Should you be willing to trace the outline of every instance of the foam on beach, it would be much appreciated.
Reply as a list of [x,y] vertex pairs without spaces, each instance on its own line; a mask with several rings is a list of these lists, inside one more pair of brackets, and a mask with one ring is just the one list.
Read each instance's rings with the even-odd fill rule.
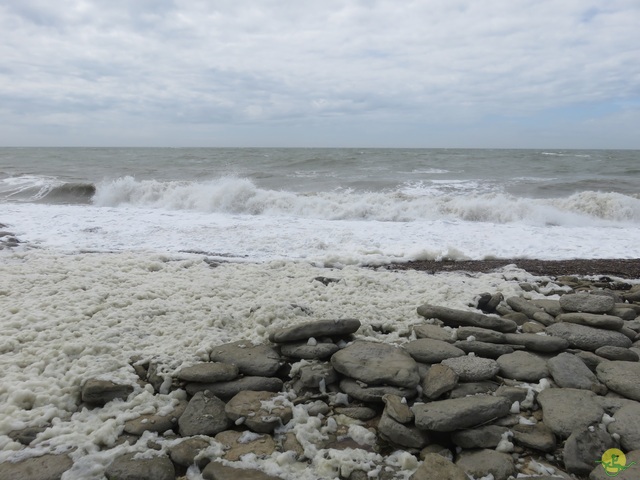
[[[0,367],[4,373],[0,391],[0,462],[20,456],[67,451],[76,446],[70,457],[77,461],[71,478],[99,478],[114,455],[128,449],[136,452],[136,446],[125,446],[105,452],[100,448],[113,444],[123,430],[124,422],[141,414],[169,408],[187,395],[179,390],[160,396],[138,385],[130,361],[132,357],[155,360],[171,369],[207,360],[213,346],[236,340],[263,342],[271,330],[314,319],[357,318],[363,323],[359,336],[386,342],[405,341],[411,326],[420,322],[415,306],[425,302],[445,304],[453,308],[467,309],[475,294],[484,291],[501,291],[506,297],[521,292],[516,279],[526,278],[527,273],[517,270],[478,275],[378,271],[352,266],[337,269],[319,268],[307,263],[276,261],[260,264],[223,263],[212,268],[201,256],[124,253],[67,254],[34,250],[26,252],[2,251],[0,299],[3,320],[0,324]],[[110,402],[104,409],[78,410],[77,403],[82,383],[93,376],[133,385],[136,393],[127,400]],[[288,471],[286,458],[254,459],[263,471],[276,470],[288,478],[330,478],[344,459],[338,451],[314,460],[308,473]],[[12,430],[48,423],[52,426],[38,436],[32,448],[18,452],[19,445],[6,436]],[[311,428],[303,412],[298,412],[297,429]],[[313,279],[320,275],[340,280],[326,285]],[[374,461],[363,453],[363,458],[350,461],[364,463]],[[406,464],[407,472],[416,466],[415,460]],[[388,457],[401,464],[408,459]]]

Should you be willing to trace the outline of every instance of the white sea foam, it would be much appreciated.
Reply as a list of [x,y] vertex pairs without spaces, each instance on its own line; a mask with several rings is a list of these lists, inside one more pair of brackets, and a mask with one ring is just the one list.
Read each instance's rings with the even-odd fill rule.
[[522,223],[536,225],[599,225],[615,222],[640,224],[640,199],[616,193],[584,192],[560,199],[528,199],[496,192],[493,186],[472,181],[450,180],[405,183],[399,190],[379,192],[356,192],[348,189],[329,192],[303,193],[259,188],[248,179],[228,177],[202,182],[162,182],[154,180],[139,181],[131,177],[123,177],[116,180],[99,184],[93,201],[96,206],[118,207],[122,205],[217,213],[297,217],[332,220],[374,220],[385,221],[458,220],[499,223]]
[[[46,250],[21,252],[0,251],[0,310],[5,315],[0,325],[0,367],[4,375],[0,387],[0,461],[77,447],[71,455],[76,464],[68,479],[101,479],[105,467],[119,452],[147,450],[141,443],[106,452],[104,446],[113,446],[126,421],[145,413],[161,412],[185,397],[184,391],[156,395],[136,383],[136,376],[129,362],[133,354],[162,363],[168,372],[205,360],[214,346],[232,340],[265,341],[270,331],[313,319],[358,318],[364,323],[358,335],[385,341],[402,341],[415,323],[421,322],[415,307],[425,301],[464,309],[479,291],[501,291],[506,297],[520,293],[518,282],[506,280],[502,273],[472,276],[450,274],[428,275],[418,272],[383,272],[351,266],[340,269],[322,269],[306,263],[272,262],[261,264],[226,263],[213,268],[196,255],[175,256],[126,252],[67,255]],[[339,472],[384,461],[380,456],[360,450],[343,452],[313,448],[313,436],[322,435],[318,419],[310,418],[302,408],[295,407],[293,422],[287,427],[295,433],[312,462],[305,472],[295,470],[296,464],[277,454],[264,460],[244,459],[247,464],[291,478],[308,479],[333,478]],[[134,392],[127,400],[108,403],[104,408],[78,410],[77,403],[82,383],[95,376],[134,385]],[[6,435],[14,429],[49,424],[28,450],[19,451],[20,446]],[[409,472],[418,465],[399,454],[386,460]],[[321,274],[344,280],[326,286],[312,279]],[[372,325],[386,325],[386,336],[376,332]],[[156,435],[155,440],[165,446],[170,440]],[[365,439],[367,433],[354,427],[353,432]],[[290,305],[305,305],[305,310]]]

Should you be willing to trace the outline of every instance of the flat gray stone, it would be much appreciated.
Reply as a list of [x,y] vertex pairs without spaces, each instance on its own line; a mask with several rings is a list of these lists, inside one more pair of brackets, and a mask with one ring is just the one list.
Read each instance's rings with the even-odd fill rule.
[[417,308],[417,313],[427,319],[438,319],[448,326],[453,327],[471,326],[490,329],[502,332],[514,332],[517,328],[517,324],[510,320],[502,318],[485,315],[479,313],[462,310],[458,310],[445,307],[423,304]]
[[356,319],[338,319],[334,320],[324,320],[309,322],[282,329],[272,332],[269,336],[270,341],[276,343],[282,343],[295,342],[311,338],[330,337],[339,337],[348,335],[356,332],[361,327],[361,322]]
[[625,455],[626,459],[625,466],[630,467],[623,471],[616,469],[611,470],[609,474],[603,467],[603,465],[599,464],[593,469],[589,476],[589,480],[610,480],[611,478],[615,478],[615,480],[639,480],[638,472],[640,468],[640,450],[634,450],[626,453]]
[[549,334],[558,337],[563,338],[568,341],[570,347],[584,350],[593,351],[602,346],[609,345],[628,348],[632,344],[631,340],[621,333],[616,331],[600,329],[572,323],[561,322],[549,326],[545,331]]
[[102,406],[111,401],[117,399],[125,400],[134,390],[132,385],[124,384],[117,384],[111,381],[94,379],[89,379],[82,387],[81,395],[82,401],[89,404]]
[[267,434],[253,436],[248,439],[244,432],[228,430],[215,435],[215,440],[223,445],[225,452],[222,458],[231,461],[238,461],[243,455],[252,454],[260,458],[266,457],[272,454],[276,449],[276,444],[272,436]]
[[272,347],[268,345],[254,345],[248,341],[240,341],[217,346],[215,346],[211,352],[210,359],[215,362],[229,363],[237,366],[240,372],[245,375],[269,377],[275,375],[281,365],[281,360],[277,351]]
[[636,362],[614,361],[606,361],[600,363],[596,369],[598,379],[606,385],[610,389],[623,396],[633,400],[640,401],[640,363]]
[[562,388],[570,388],[590,390],[595,383],[598,383],[596,376],[585,364],[582,360],[574,355],[567,353],[561,353],[547,361],[547,366],[551,375],[558,386]]
[[523,323],[521,326],[522,333],[534,334],[541,333],[545,332],[545,326],[542,324],[538,322],[534,321],[530,321]]
[[465,382],[477,382],[492,379],[499,371],[499,366],[495,360],[472,356],[466,356],[447,359],[441,363],[452,369],[458,376],[460,381]]
[[549,299],[534,299],[530,301],[536,306],[543,309],[545,312],[554,317],[558,316],[564,312],[560,304],[559,300]]
[[568,473],[585,476],[589,474],[593,469],[594,463],[594,459],[600,459],[603,452],[611,448],[615,448],[616,444],[607,432],[596,427],[592,432],[588,429],[574,430],[565,443],[563,450],[563,461],[565,469]]
[[117,458],[106,468],[105,475],[108,480],[175,480],[175,472],[174,465],[168,457],[162,456],[158,456],[150,458],[134,459],[135,453],[130,453]]
[[487,425],[472,429],[461,430],[453,433],[451,436],[452,441],[458,446],[465,449],[486,448],[494,448],[500,443],[503,434],[509,431],[507,427],[492,425]]
[[525,400],[528,393],[527,389],[519,387],[514,387],[505,385],[501,385],[495,392],[495,395],[504,397],[509,398],[512,403],[517,401],[521,403],[521,402]]
[[472,395],[483,394],[489,394],[495,392],[499,386],[497,383],[488,381],[482,381],[480,382],[458,383],[450,393],[449,396],[450,399],[461,398]]
[[[243,424],[252,431],[259,433],[271,433],[277,427],[288,423],[292,417],[292,412],[291,408],[283,404],[282,400],[275,399],[279,395],[273,392],[259,391],[243,391],[234,396],[226,405],[224,409],[228,418],[234,422],[243,419]],[[265,405],[272,405],[268,409]]]
[[579,351],[574,355],[578,358],[593,372],[595,372],[598,364],[607,360],[597,355],[593,352],[583,351]]
[[340,415],[344,415],[350,418],[353,418],[358,420],[365,421],[375,418],[379,413],[375,410],[368,407],[355,406],[351,407],[338,407],[334,408],[334,412]]
[[514,345],[523,345],[527,350],[544,353],[553,353],[563,351],[569,346],[568,341],[562,338],[545,335],[540,335],[533,333],[524,333],[520,334],[509,334],[505,335],[507,343]]
[[186,390],[189,395],[194,395],[198,392],[209,391],[214,395],[224,400],[230,399],[239,392],[244,390],[261,391],[267,391],[278,392],[282,390],[283,386],[283,381],[275,377],[246,376],[227,382],[222,382],[210,384],[196,383],[190,383],[186,385]]
[[423,396],[429,399],[434,400],[455,387],[458,381],[458,374],[452,369],[446,365],[442,364],[436,364],[429,369],[421,384],[423,392]]
[[537,382],[541,379],[549,376],[545,360],[528,352],[517,351],[513,353],[504,355],[498,358],[497,362],[500,368],[500,375],[505,378],[529,382]]
[[198,392],[193,396],[184,412],[180,417],[178,421],[180,435],[184,436],[203,435],[213,436],[229,427],[231,423],[225,412],[225,405],[223,401],[208,392]]
[[413,388],[417,386],[420,380],[416,362],[407,352],[400,348],[388,344],[365,341],[357,341],[334,354],[331,358],[331,362],[335,370],[342,374],[365,383],[369,386],[380,385],[390,385],[408,388]]
[[568,312],[604,313],[608,312],[615,307],[615,301],[612,297],[601,295],[594,295],[584,292],[578,292],[580,293],[566,294],[560,297],[559,301],[562,309]]
[[28,458],[15,463],[7,461],[0,463],[0,479],[7,480],[60,480],[63,474],[73,466],[73,462],[68,455],[60,455],[46,454],[39,457]]
[[184,412],[188,404],[185,400],[176,406],[171,413],[167,415],[149,414],[144,414],[134,419],[129,420],[125,422],[124,432],[134,435],[141,435],[147,431],[159,433],[163,433],[169,430],[173,430],[176,426],[180,417]]
[[602,419],[604,411],[593,392],[579,389],[559,388],[544,389],[538,394],[537,400],[543,411],[543,421],[556,435],[562,438],[568,438],[573,431],[588,427],[592,425],[597,425]]
[[172,461],[176,464],[184,467],[188,467],[195,464],[202,470],[211,460],[207,458],[203,458],[197,461],[195,459],[198,454],[210,446],[210,442],[200,437],[192,437],[185,439],[179,443],[169,447],[169,454]]
[[427,445],[430,440],[426,432],[422,431],[410,424],[404,424],[397,421],[391,417],[385,409],[378,424],[378,433],[386,440],[403,447],[420,449]]
[[477,356],[487,358],[496,359],[502,355],[515,352],[514,350],[510,345],[484,342],[478,341],[465,341],[454,342],[454,346],[458,348],[467,354],[472,352]]
[[574,323],[591,327],[612,330],[618,330],[623,327],[625,321],[618,317],[610,315],[604,315],[585,313],[566,313],[558,316],[557,319],[560,322]]
[[188,382],[213,383],[233,380],[240,374],[237,366],[229,363],[211,362],[206,362],[183,368],[174,375],[179,379]]
[[499,344],[506,343],[506,338],[504,333],[484,328],[474,327],[459,327],[456,332],[458,340],[462,341],[468,339],[468,337],[474,337],[475,341],[490,343],[495,343]]
[[506,301],[508,305],[514,310],[527,316],[527,318],[535,320],[545,325],[549,325],[555,322],[555,318],[547,313],[544,309],[538,306],[533,302],[518,296],[508,297]]
[[428,453],[423,457],[423,462],[418,469],[414,472],[409,480],[468,480],[468,477],[463,469],[456,465],[448,459],[436,453]]
[[620,443],[625,451],[634,450],[640,450],[640,403],[639,402],[629,403],[621,407],[614,415],[615,421],[608,425],[608,430],[611,434],[616,433],[620,436]]
[[202,473],[202,477],[206,480],[280,480],[280,477],[269,475],[261,471],[254,469],[245,469],[226,466],[218,462],[210,462]]
[[384,410],[389,417],[399,423],[406,424],[414,421],[414,417],[413,413],[410,409],[405,400],[401,397],[394,395],[384,395],[382,399],[386,409]]
[[366,403],[382,403],[382,397],[387,394],[396,395],[401,397],[412,398],[416,396],[417,392],[415,388],[409,388],[387,385],[382,386],[378,385],[370,386],[364,386],[357,381],[349,378],[345,378],[339,382],[340,390],[353,398]]
[[517,472],[513,459],[511,455],[493,450],[484,449],[475,451],[463,451],[459,456],[456,465],[462,468],[468,474],[476,478],[484,477],[491,474],[495,480],[506,480],[511,476],[515,476]]
[[640,359],[637,353],[629,349],[621,347],[609,346],[603,346],[596,349],[595,354],[608,360],[613,360],[634,362],[638,362]]
[[426,404],[416,404],[412,407],[415,417],[415,424],[419,429],[447,432],[473,427],[509,414],[511,404],[507,398],[484,395],[477,395],[477,396],[431,402]]
[[452,344],[455,340],[453,337],[453,332],[449,330],[437,325],[427,324],[417,325],[412,328],[417,338],[430,338],[438,340],[445,341]]
[[453,345],[443,341],[426,338],[422,338],[410,342],[404,345],[405,350],[410,354],[412,358],[418,362],[429,364],[439,363],[444,359],[464,356],[465,352]]
[[283,344],[280,349],[282,355],[298,359],[305,359],[309,360],[318,359],[324,359],[329,357],[338,351],[339,347],[333,343],[321,343],[321,342],[311,345],[305,342],[299,343]]
[[556,448],[556,438],[552,430],[542,422],[532,425],[517,424],[510,428],[513,433],[513,441],[517,444],[523,447],[544,452],[553,452]]
[[300,382],[304,387],[316,389],[320,387],[323,381],[325,386],[335,383],[339,380],[339,376],[330,363],[326,362],[324,363],[317,363],[305,365],[300,368],[298,375]]

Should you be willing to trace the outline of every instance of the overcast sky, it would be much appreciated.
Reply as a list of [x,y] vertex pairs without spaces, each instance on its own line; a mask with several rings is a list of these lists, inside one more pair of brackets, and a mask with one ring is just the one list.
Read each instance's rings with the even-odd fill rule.
[[640,0],[314,0],[0,0],[0,146],[283,146],[640,148]]

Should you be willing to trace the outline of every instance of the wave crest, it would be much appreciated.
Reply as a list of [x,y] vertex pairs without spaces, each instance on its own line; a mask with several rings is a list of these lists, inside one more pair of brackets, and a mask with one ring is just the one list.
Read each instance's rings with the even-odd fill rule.
[[438,220],[501,223],[521,222],[545,225],[581,225],[608,222],[640,223],[640,199],[616,193],[584,192],[559,199],[528,199],[501,193],[454,193],[447,195],[415,195],[406,190],[379,192],[356,192],[349,190],[338,190],[330,192],[300,193],[262,189],[246,178],[226,177],[203,182],[163,182],[152,180],[139,181],[132,177],[125,177],[99,184],[93,199],[94,205],[115,207],[122,205],[180,210],[253,215],[292,216],[332,220],[365,220],[407,222],[426,220]]

